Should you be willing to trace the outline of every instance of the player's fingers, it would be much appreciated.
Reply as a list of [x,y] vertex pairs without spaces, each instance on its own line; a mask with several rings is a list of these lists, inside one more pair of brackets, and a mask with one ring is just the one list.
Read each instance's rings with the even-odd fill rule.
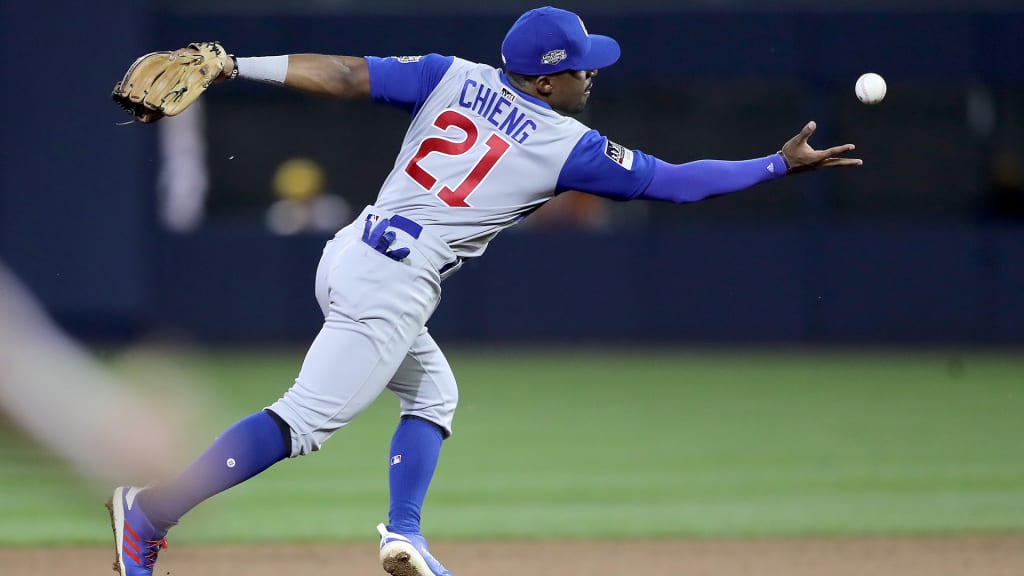
[[823,151],[823,155],[828,158],[835,157],[855,149],[855,145],[851,144],[844,144],[846,145],[836,146]]
[[859,166],[863,164],[863,160],[854,158],[828,158],[819,164],[819,166],[828,168],[829,167]]
[[800,133],[798,137],[800,142],[803,143],[807,142],[816,129],[816,122],[812,120],[807,123],[803,128]]

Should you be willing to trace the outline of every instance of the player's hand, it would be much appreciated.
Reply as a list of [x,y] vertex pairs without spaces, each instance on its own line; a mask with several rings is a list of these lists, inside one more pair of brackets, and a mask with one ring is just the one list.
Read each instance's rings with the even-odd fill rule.
[[809,121],[800,132],[785,144],[780,152],[784,157],[788,165],[788,173],[794,173],[822,168],[853,166],[859,166],[863,164],[862,159],[840,157],[840,155],[855,149],[854,144],[847,144],[833,147],[823,150],[815,150],[807,142],[816,129],[815,121]]
[[225,65],[215,82],[220,82],[228,80],[232,78],[234,72],[236,61],[233,56],[229,55],[229,57],[225,63]]
[[410,249],[405,247],[392,250],[389,249],[397,237],[394,231],[386,231],[390,224],[390,220],[386,218],[380,219],[374,227],[371,216],[366,218],[362,237],[362,241],[380,253],[396,261],[400,261],[409,255]]

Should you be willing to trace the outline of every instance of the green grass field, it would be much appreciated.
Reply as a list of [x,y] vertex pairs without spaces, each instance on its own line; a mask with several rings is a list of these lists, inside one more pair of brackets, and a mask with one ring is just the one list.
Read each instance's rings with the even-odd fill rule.
[[[434,539],[503,539],[962,533],[1024,531],[1024,357],[1007,353],[939,353],[672,351],[649,353],[578,350],[551,352],[460,349],[449,354],[462,388],[460,409],[425,508],[424,529]],[[178,542],[227,542],[373,539],[375,523],[387,519],[386,459],[398,402],[387,392],[371,409],[312,456],[284,462],[254,480],[217,497],[187,516],[174,535]],[[7,434],[0,443],[0,545],[108,542],[109,528],[99,488],[73,480],[65,469]],[[275,400],[294,377],[303,353],[297,350],[188,354],[174,360],[210,382],[216,408],[208,420],[204,443],[229,424]]]

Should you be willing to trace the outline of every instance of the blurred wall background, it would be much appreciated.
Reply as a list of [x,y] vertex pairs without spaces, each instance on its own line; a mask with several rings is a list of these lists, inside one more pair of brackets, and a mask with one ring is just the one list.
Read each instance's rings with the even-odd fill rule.
[[[1007,345],[1024,343],[1024,6],[1012,1],[763,2],[731,1],[561,2],[582,14],[590,31],[615,36],[623,46],[623,59],[598,77],[590,108],[580,119],[615,140],[677,163],[704,158],[741,159],[773,153],[810,118],[820,124],[812,145],[855,143],[866,165],[860,169],[801,175],[696,205],[619,204],[567,195],[496,240],[486,254],[449,280],[431,330],[443,341],[516,341],[937,344]],[[312,279],[327,230],[312,225],[276,228],[267,223],[272,208],[299,223],[309,197],[327,198],[342,213],[371,202],[393,162],[409,118],[401,112],[365,103],[331,102],[243,81],[215,87],[190,113],[153,126],[134,124],[109,99],[110,90],[136,56],[214,38],[239,55],[318,52],[365,55],[448,53],[498,66],[500,40],[518,13],[537,5],[515,1],[361,2],[337,0],[97,2],[84,5],[68,2],[4,3],[0,24],[10,83],[2,95],[5,115],[0,181],[0,255],[73,333],[92,339],[133,339],[162,333],[208,342],[309,341],[320,323]],[[853,97],[854,80],[868,70],[887,78],[890,93],[882,104],[868,108]],[[282,166],[295,160],[318,167],[311,175],[283,177]]]

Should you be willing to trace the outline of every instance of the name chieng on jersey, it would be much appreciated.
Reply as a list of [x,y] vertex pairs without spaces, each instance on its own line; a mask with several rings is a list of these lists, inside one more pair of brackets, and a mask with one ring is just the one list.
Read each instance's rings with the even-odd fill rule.
[[482,83],[472,79],[467,79],[464,84],[459,99],[460,106],[473,112],[515,141],[521,144],[525,143],[538,126],[537,122],[527,116],[526,112],[520,110],[514,103],[516,96],[513,92],[503,87],[499,92]]

